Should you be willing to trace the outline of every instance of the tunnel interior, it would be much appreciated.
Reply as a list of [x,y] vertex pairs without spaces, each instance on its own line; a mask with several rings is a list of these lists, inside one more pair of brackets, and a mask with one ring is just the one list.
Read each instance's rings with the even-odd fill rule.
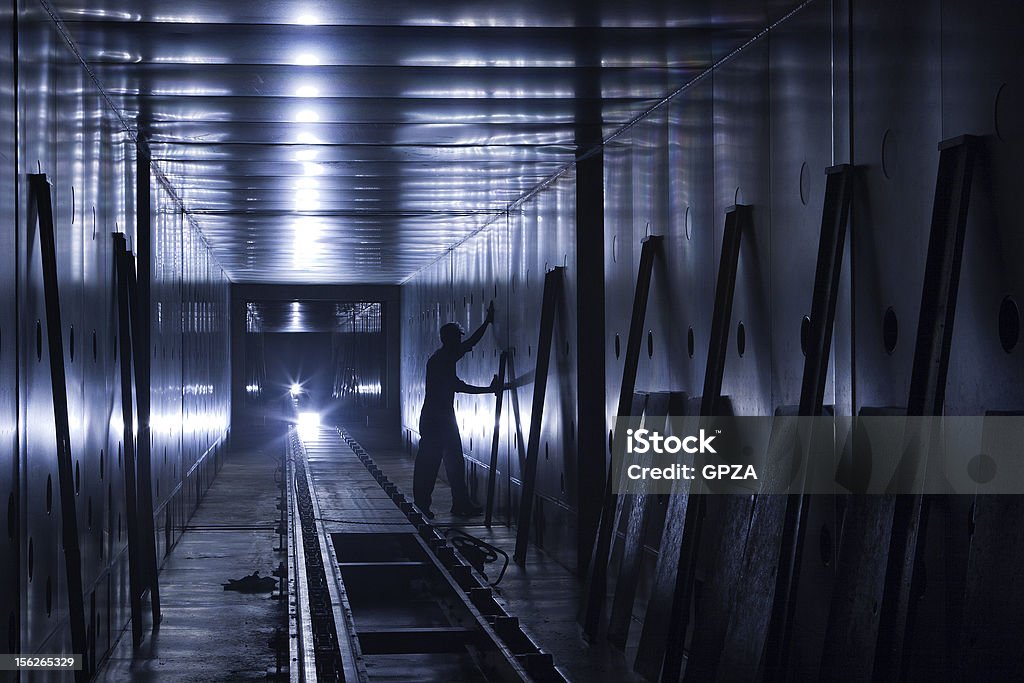
[[[0,546],[0,672],[33,681],[25,659],[78,655],[77,667],[51,665],[53,680],[871,680],[1003,680],[1024,667],[1024,586],[1023,354],[1024,240],[1018,207],[1024,151],[1024,4],[1010,0],[787,0],[427,2],[220,0],[13,0],[0,9]],[[634,450],[644,433],[672,437],[673,454]]]

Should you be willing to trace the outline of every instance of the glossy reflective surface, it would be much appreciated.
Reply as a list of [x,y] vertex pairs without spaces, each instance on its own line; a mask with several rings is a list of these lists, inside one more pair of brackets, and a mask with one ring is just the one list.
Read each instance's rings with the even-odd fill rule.
[[420,3],[234,2],[55,2],[55,7],[74,43],[128,126],[149,142],[155,159],[234,281],[400,283],[477,230],[497,219],[510,205],[572,163],[577,152],[588,149],[706,69],[717,58],[796,4],[791,0],[695,3],[648,0],[633,2]]

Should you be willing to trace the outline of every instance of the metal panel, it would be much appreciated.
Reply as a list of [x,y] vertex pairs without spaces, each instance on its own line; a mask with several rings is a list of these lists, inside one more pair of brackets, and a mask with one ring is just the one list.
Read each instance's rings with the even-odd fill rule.
[[[0,228],[0,292],[6,293],[0,297],[0,521],[0,558],[0,585],[9,587],[0,593],[0,647],[7,648],[6,652],[18,652],[20,623],[19,614],[20,585],[19,555],[22,526],[18,484],[19,464],[18,442],[17,327],[17,242],[15,230]],[[0,226],[14,226],[17,222],[16,208],[15,127],[15,107],[13,47],[13,6],[9,4],[0,9],[0,130],[0,211]]]
[[[19,414],[17,460],[4,447],[0,488],[16,538],[4,535],[5,543],[18,543],[18,552],[4,552],[0,570],[8,586],[21,582],[21,642],[15,652],[70,652],[65,581],[61,548],[53,417],[38,240],[27,240],[25,174],[42,172],[51,177],[70,419],[73,483],[82,552],[88,665],[95,666],[120,634],[129,617],[123,476],[124,430],[115,370],[119,352],[114,321],[114,282],[109,233],[124,232],[135,245],[135,145],[39,4],[19,2],[19,23],[3,33],[6,40],[18,31],[18,93],[9,60],[0,76],[4,117],[13,130],[0,152],[0,188],[7,193],[0,206],[10,214],[2,239],[6,261],[0,261],[6,295],[0,303],[0,366],[4,379],[0,393],[0,433],[8,444],[15,444],[14,417]],[[183,394],[202,396],[204,412],[195,418],[203,434],[201,454],[227,435],[227,384],[226,279],[199,238],[185,251],[182,240],[166,239],[168,216],[159,216],[156,229],[154,316],[154,353],[153,484],[158,499],[181,512],[178,530],[197,502],[194,480],[201,469],[207,485],[217,459],[209,457],[191,478],[182,460],[180,409]],[[165,360],[161,352],[181,339],[180,315],[168,312],[182,295],[177,285],[185,261],[204,261],[209,303],[203,332],[208,339],[199,351],[211,371],[202,383],[182,384],[181,355]],[[173,200],[161,185],[154,192],[156,205],[171,207]],[[11,604],[3,602],[3,642],[8,643]],[[158,537],[162,551],[168,538],[160,510]],[[10,498],[14,472],[20,473],[19,500]],[[179,405],[177,420],[165,408]],[[15,257],[21,273],[15,284]],[[19,119],[13,121],[15,94]],[[174,287],[160,289],[169,280]]]

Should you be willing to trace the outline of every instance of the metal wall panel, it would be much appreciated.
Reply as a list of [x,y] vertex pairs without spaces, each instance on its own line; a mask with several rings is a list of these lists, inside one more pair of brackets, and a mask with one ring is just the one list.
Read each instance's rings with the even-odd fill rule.
[[[1019,340],[1022,275],[1017,265],[1024,250],[1013,201],[1024,137],[1016,133],[1024,100],[1016,27],[1024,20],[1017,3],[997,2],[980,18],[977,6],[961,0],[922,0],[896,5],[868,0],[819,0],[807,4],[630,127],[616,132],[603,146],[604,194],[607,431],[617,402],[641,241],[646,234],[666,234],[664,263],[656,264],[636,390],[701,393],[725,208],[738,202],[754,206],[754,226],[743,239],[723,389],[737,415],[767,415],[798,402],[804,362],[800,334],[810,307],[827,166],[852,161],[857,167],[855,198],[841,280],[826,398],[840,415],[906,403],[941,139],[967,133],[984,135],[985,155],[975,176],[946,400],[950,415],[1022,410],[1024,373]],[[1016,503],[953,497],[935,501],[924,536],[918,614],[909,636],[907,661],[918,676],[948,676],[961,654],[986,671],[1008,671],[1019,629],[1007,628],[1020,611],[1011,586],[986,583],[985,576],[1008,577],[1024,546],[1016,534],[1005,535],[1005,558],[985,545],[998,536],[999,509],[1013,515]],[[755,632],[752,618],[733,609],[733,591],[743,581],[741,555],[749,542],[767,548],[750,554],[769,557],[778,539],[747,536],[748,504],[742,500],[709,499],[698,561],[699,597],[690,672],[713,674],[726,621],[741,634]],[[558,236],[529,226],[563,224],[549,213],[559,189],[552,185],[512,210],[507,227],[496,225],[484,231],[510,239],[461,245],[445,263],[456,291],[445,293],[433,270],[419,272],[404,287],[407,300],[422,296],[420,320],[439,300],[482,285],[481,252],[492,265],[508,260],[510,311],[539,309],[539,293],[522,285]],[[810,506],[792,625],[794,642],[786,665],[794,679],[818,677],[843,545],[844,501],[822,497]],[[841,675],[871,674],[878,637],[872,614],[889,562],[884,542],[845,549],[847,559],[861,555],[863,570],[878,576],[874,589],[855,597],[863,622],[828,647],[858,661]],[[536,336],[535,318],[506,332],[519,360]],[[641,573],[635,617],[643,618],[650,558]],[[559,472],[541,461],[539,489],[551,491]],[[403,380],[410,397],[421,391],[420,370]],[[770,582],[773,567],[748,567]],[[472,367],[475,376],[490,376],[486,364]],[[737,344],[740,321],[745,339],[741,354]]]
[[[43,172],[51,182],[65,357],[73,474],[90,660],[102,658],[126,626],[128,618],[127,516],[123,475],[125,427],[121,417],[116,308],[111,232],[126,232],[130,249],[139,243],[135,233],[136,145],[40,5],[29,0],[18,4],[17,24],[6,13],[0,61],[0,111],[10,132],[0,144],[0,206],[6,217],[0,236],[2,288],[6,295],[0,303],[0,426],[0,493],[3,497],[6,545],[0,556],[0,578],[6,586],[20,586],[20,591],[6,591],[1,605],[3,640],[15,652],[70,652],[67,602],[45,310],[39,244],[34,227],[27,226],[27,174]],[[229,391],[227,279],[192,225],[184,223],[168,190],[154,180],[154,292],[152,349],[153,379],[153,482],[158,520],[164,519],[164,508],[178,510],[176,522],[169,531],[159,522],[159,552],[174,542],[212,477],[227,433]],[[16,80],[10,50],[15,34],[19,48]],[[189,283],[186,305],[181,281],[186,272]],[[179,350],[183,344],[193,351],[186,361]],[[20,619],[12,616],[20,592]],[[189,408],[189,420],[181,421],[183,403]]]
[[[18,498],[18,464],[17,307],[16,293],[17,289],[16,235],[12,229],[0,229],[0,292],[5,292],[0,297],[0,521],[0,558],[0,585],[8,587],[0,593],[0,645],[8,652],[17,652],[19,629],[19,575],[17,562],[22,523]],[[9,3],[0,10],[0,132],[0,226],[16,225],[15,151],[14,32],[13,7]]]

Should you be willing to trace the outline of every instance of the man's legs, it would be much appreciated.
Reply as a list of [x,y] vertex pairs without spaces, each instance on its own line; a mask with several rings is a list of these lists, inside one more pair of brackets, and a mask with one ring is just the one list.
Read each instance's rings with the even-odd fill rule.
[[465,477],[465,465],[460,434],[457,423],[453,422],[446,425],[443,437],[443,458],[449,484],[451,489],[453,502],[452,510],[465,511],[475,507],[470,499]]
[[423,512],[429,512],[432,494],[435,484],[444,448],[444,443],[437,427],[426,427],[421,423],[421,438],[414,465],[414,502]]

